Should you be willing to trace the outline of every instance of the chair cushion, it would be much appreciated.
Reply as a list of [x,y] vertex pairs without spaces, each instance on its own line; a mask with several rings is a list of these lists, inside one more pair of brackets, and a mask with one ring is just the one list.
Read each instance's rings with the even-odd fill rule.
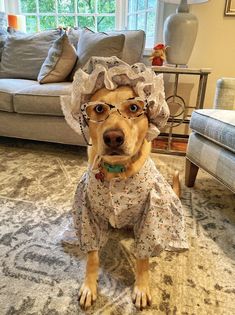
[[36,84],[37,85],[36,81],[20,79],[0,79],[0,109],[1,111],[14,112],[13,102],[13,98],[14,94],[21,90],[25,88],[30,87]]
[[214,108],[219,109],[234,110],[235,108],[235,78],[229,77],[227,78],[225,77],[218,80],[216,86],[216,90],[214,102]]
[[235,152],[235,111],[227,110],[204,109],[202,110],[197,110],[193,112],[192,117],[190,123],[190,127],[198,133],[209,139],[214,142],[234,152]]
[[32,114],[45,115],[64,116],[61,109],[60,100],[60,95],[69,94],[70,92],[71,82],[54,83],[50,83],[41,85],[37,82],[36,84],[22,90],[15,94],[13,101],[15,111],[19,113]]

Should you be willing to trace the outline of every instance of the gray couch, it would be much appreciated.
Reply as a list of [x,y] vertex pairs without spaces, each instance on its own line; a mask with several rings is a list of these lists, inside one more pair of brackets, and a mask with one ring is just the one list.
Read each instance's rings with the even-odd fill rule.
[[[83,138],[72,130],[66,123],[61,110],[60,101],[60,96],[68,94],[72,82],[50,83],[41,85],[36,81],[32,80],[9,78],[0,78],[0,136],[13,137],[27,139],[53,142],[77,145],[85,145]],[[129,63],[133,58],[137,61],[141,61],[145,40],[145,35],[143,31],[123,31],[125,39],[122,56],[123,60]]]

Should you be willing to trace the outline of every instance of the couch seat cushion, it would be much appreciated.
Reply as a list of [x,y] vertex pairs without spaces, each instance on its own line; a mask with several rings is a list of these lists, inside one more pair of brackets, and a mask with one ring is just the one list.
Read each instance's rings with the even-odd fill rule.
[[228,110],[201,109],[203,110],[197,110],[193,112],[190,124],[190,126],[193,130],[214,142],[228,149],[233,152],[235,152],[235,111]]
[[38,83],[34,85],[27,88],[23,89],[14,95],[13,102],[15,111],[19,113],[31,114],[46,115],[63,116],[60,103],[60,95],[70,94],[70,89],[72,84],[69,82],[63,82],[61,83],[50,83],[42,85]]
[[13,102],[13,98],[14,94],[21,90],[38,84],[37,82],[32,80],[16,79],[0,79],[0,109],[1,111],[14,112]]

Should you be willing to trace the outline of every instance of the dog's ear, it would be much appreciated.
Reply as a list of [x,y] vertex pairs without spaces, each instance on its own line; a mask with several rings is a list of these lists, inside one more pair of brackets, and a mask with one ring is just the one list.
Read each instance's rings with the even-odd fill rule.
[[72,102],[72,97],[69,95],[62,95],[64,96],[60,96],[60,101],[62,110],[66,121],[73,130],[78,133],[81,134],[81,130],[80,123],[81,122],[83,127],[85,127],[84,125],[84,121],[82,118],[80,113],[73,109]]

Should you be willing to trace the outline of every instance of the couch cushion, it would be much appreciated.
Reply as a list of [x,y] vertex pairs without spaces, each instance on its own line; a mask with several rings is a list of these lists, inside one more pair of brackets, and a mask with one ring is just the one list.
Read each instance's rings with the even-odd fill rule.
[[131,65],[135,63],[140,62],[142,59],[143,52],[145,45],[145,38],[146,40],[145,32],[142,30],[122,30],[124,31],[107,32],[107,34],[124,34],[125,36],[125,41],[123,49],[122,57],[121,59],[127,63]]
[[193,112],[190,124],[190,127],[198,133],[209,139],[214,142],[234,152],[235,152],[235,111],[227,110],[201,109],[203,110],[197,110]]
[[60,95],[70,94],[70,88],[72,84],[70,82],[54,83],[49,83],[41,86],[38,82],[36,84],[23,89],[17,92],[14,96],[13,102],[15,111],[19,113],[31,114],[46,115],[63,116],[60,103]]
[[86,28],[82,31],[78,42],[77,49],[78,60],[77,67],[83,67],[89,59],[93,56],[98,56],[107,57],[116,56],[120,58],[122,57],[122,53],[125,40],[125,36],[122,34],[117,34],[109,35],[105,33],[99,32],[96,33]]
[[77,57],[76,51],[73,45],[69,41],[68,35],[65,33],[53,43],[52,47],[49,50],[48,55],[41,68],[38,77],[38,82],[43,83],[64,82],[68,76],[71,72],[75,64]]
[[29,79],[36,80],[41,67],[44,61],[47,56],[49,49],[53,43],[60,35],[59,31],[47,31],[39,33],[34,34],[18,35],[14,35],[8,36],[5,45],[2,55],[0,77],[3,78],[16,78]]
[[19,79],[18,79],[0,79],[0,110],[3,111],[12,112],[14,111],[13,102],[13,98],[14,94],[23,89],[34,85],[38,85],[36,81]]

